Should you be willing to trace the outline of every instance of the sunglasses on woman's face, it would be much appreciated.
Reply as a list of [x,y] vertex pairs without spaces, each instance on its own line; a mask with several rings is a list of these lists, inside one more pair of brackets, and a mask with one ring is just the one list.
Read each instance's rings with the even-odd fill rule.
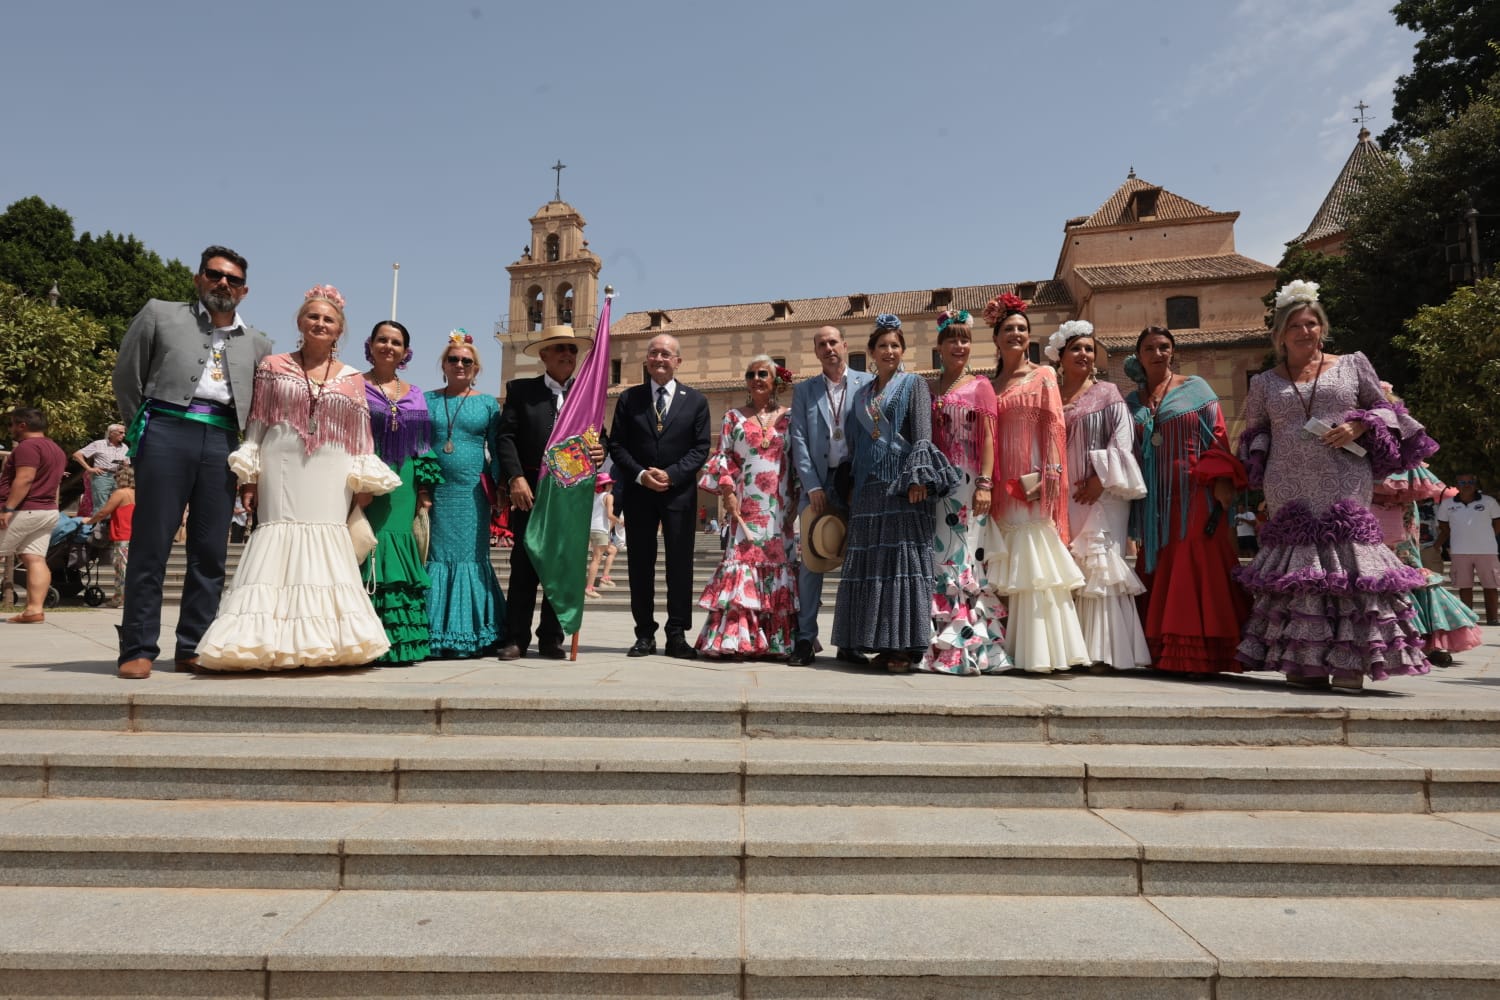
[[449,364],[457,364],[466,367],[470,367],[474,366],[475,362],[473,358],[457,356],[446,356],[445,361]]
[[745,372],[745,379],[761,380],[770,379],[771,373],[764,371],[754,370]]

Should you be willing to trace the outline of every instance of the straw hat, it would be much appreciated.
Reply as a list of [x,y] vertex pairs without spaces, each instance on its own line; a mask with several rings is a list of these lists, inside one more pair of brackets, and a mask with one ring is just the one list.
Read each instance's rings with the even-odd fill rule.
[[572,326],[555,326],[545,328],[537,333],[537,339],[529,341],[523,349],[523,353],[532,356],[537,356],[542,348],[553,345],[571,343],[577,345],[581,354],[593,345],[593,336],[588,333],[577,333]]
[[801,527],[801,554],[803,565],[812,572],[825,573],[839,567],[844,560],[847,530],[847,525],[844,515],[830,508],[816,518],[810,505],[803,510],[800,521]]

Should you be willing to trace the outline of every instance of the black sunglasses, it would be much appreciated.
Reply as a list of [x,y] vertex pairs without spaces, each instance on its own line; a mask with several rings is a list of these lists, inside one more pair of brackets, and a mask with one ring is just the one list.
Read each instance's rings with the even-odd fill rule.
[[216,284],[221,280],[225,281],[232,287],[236,288],[243,287],[247,279],[243,276],[231,274],[212,268],[205,267],[201,272],[212,284]]
[[460,365],[464,367],[470,367],[475,365],[475,359],[468,357],[454,356],[450,355],[445,358],[446,363]]
[[759,380],[772,378],[771,373],[759,370],[754,370],[745,372],[745,378]]
[[576,355],[580,348],[575,344],[556,344],[549,347],[554,350],[560,350],[566,353]]

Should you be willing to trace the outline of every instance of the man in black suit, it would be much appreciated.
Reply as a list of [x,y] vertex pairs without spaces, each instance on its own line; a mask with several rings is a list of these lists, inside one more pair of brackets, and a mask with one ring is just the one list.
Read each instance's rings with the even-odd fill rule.
[[[542,331],[540,339],[527,345],[523,352],[541,358],[545,369],[544,375],[509,381],[498,425],[498,461],[502,479],[508,486],[511,506],[510,525],[516,542],[510,551],[511,572],[507,589],[506,632],[498,657],[502,662],[525,657],[532,636],[531,625],[540,581],[524,543],[529,514],[534,504],[540,468],[556,419],[572,383],[580,358],[580,350],[592,345],[592,336],[577,333],[570,327],[552,327]],[[562,628],[550,601],[544,597],[537,633],[539,654],[546,659],[565,659]],[[602,448],[595,460],[602,462]]]
[[660,334],[649,343],[646,364],[649,382],[626,389],[619,397],[608,441],[618,482],[622,484],[631,603],[637,640],[627,653],[634,658],[656,653],[655,588],[658,526],[665,546],[667,592],[666,655],[693,660],[697,654],[685,635],[691,621],[697,478],[709,452],[709,407],[703,394],[677,381],[674,374],[681,363],[680,348],[675,338]]

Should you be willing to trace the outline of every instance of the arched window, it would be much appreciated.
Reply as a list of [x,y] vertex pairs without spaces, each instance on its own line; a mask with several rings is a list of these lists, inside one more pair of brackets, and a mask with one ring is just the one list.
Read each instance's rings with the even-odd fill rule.
[[564,283],[557,288],[556,298],[558,313],[558,320],[561,325],[572,326],[574,319],[574,290],[570,284]]
[[560,237],[556,234],[551,234],[546,238],[545,247],[545,260],[548,262],[557,262],[560,258]]
[[1200,326],[1198,298],[1194,296],[1178,296],[1166,298],[1166,325],[1169,330],[1194,329]]
[[545,318],[543,309],[544,303],[544,297],[542,289],[537,286],[533,286],[527,292],[527,321],[529,330],[536,331],[543,328]]

